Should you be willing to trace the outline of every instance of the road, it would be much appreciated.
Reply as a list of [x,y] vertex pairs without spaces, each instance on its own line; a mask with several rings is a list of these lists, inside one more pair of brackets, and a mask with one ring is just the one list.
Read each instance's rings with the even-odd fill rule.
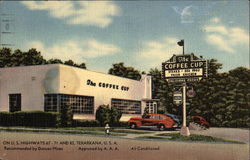
[[7,132],[0,132],[1,141],[0,148],[0,160],[57,160],[55,159],[62,160],[248,160],[249,156],[248,152],[249,150],[249,145],[247,144],[215,143],[202,143],[184,142],[141,140],[126,139],[124,138],[93,136],[77,135],[41,133]]

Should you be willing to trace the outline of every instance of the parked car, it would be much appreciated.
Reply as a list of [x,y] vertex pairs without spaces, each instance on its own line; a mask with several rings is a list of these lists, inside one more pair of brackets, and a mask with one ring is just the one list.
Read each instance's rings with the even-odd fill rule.
[[192,118],[194,123],[198,124],[207,128],[211,127],[210,126],[209,122],[206,121],[205,118],[204,118],[200,116],[193,116]]
[[182,121],[178,116],[168,113],[166,113],[164,114],[170,117],[177,123],[178,127],[181,127],[182,123]]
[[177,127],[178,124],[174,121],[171,117],[164,114],[158,114],[150,113],[152,114],[148,114],[141,116],[143,117],[133,117],[128,121],[130,128],[134,129],[135,128],[143,126],[152,126],[156,127],[160,130],[165,130],[165,128],[170,128]]

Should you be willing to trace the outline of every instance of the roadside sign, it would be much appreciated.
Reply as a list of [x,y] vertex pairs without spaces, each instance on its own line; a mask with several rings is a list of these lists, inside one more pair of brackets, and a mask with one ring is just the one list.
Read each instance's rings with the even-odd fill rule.
[[181,105],[182,103],[182,93],[183,92],[175,91],[173,95],[173,103],[176,105]]
[[197,82],[201,80],[202,78],[207,76],[207,61],[203,59],[201,59],[197,57],[193,54],[187,54],[183,55],[174,55],[167,61],[163,63],[162,64],[163,77],[170,83],[176,83],[193,82]]
[[187,95],[190,99],[191,98],[195,97],[196,93],[193,89],[187,91]]

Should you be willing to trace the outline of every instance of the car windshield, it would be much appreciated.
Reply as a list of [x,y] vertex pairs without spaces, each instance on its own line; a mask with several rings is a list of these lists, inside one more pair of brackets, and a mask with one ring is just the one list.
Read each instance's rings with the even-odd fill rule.
[[169,116],[173,118],[177,118],[177,116],[167,113],[165,114],[168,116]]

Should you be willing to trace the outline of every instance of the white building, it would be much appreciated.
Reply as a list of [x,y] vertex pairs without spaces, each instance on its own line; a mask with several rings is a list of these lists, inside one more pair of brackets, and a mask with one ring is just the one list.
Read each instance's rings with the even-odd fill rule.
[[59,64],[50,64],[48,65],[22,66],[18,67],[0,68],[0,111],[8,111],[12,112],[17,111],[32,111],[36,110],[45,111],[60,111],[60,106],[66,103],[70,103],[73,107],[74,119],[95,119],[95,113],[98,107],[103,104],[107,105],[108,104],[117,107],[123,114],[121,121],[125,121],[134,116],[139,116],[143,114],[145,106],[149,106],[150,112],[155,112],[157,106],[151,95],[151,77],[146,75],[142,75],[142,79],[138,81],[102,73],[95,72],[70,66]]

